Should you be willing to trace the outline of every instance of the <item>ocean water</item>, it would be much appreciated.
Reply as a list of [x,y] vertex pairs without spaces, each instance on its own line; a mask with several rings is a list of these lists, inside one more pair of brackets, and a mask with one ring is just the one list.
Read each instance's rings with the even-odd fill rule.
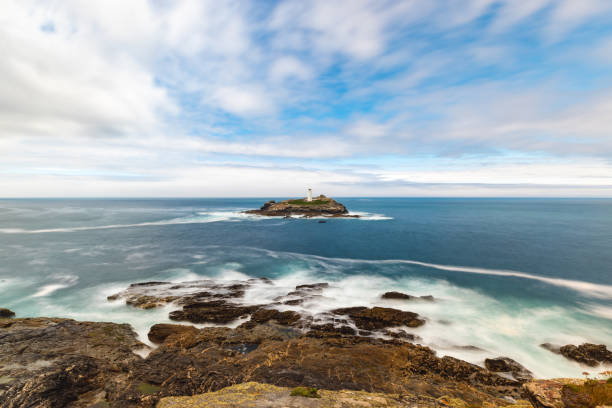
[[[481,365],[485,357],[506,356],[516,359],[540,377],[579,376],[586,368],[539,347],[540,343],[571,344],[590,342],[612,346],[612,199],[479,199],[351,198],[341,199],[351,212],[363,215],[361,219],[332,219],[320,224],[316,219],[268,218],[243,214],[242,210],[260,207],[265,199],[74,199],[0,200],[0,307],[9,307],[20,316],[57,316],[88,320],[126,322],[132,324],[145,342],[148,328],[155,323],[168,321],[167,315],[172,306],[145,312],[105,298],[132,283],[150,280],[186,281],[207,277],[228,280],[267,276],[275,282],[273,287],[255,287],[246,293],[244,303],[258,303],[285,294],[298,284],[326,281],[332,283],[321,298],[300,306],[286,307],[315,315],[335,307],[380,305],[418,312],[428,320],[424,327],[408,330],[423,338],[419,342],[435,349],[441,355],[450,355]],[[434,303],[381,300],[380,295],[391,289],[415,295],[434,295]],[[594,374],[607,368],[586,369]]]

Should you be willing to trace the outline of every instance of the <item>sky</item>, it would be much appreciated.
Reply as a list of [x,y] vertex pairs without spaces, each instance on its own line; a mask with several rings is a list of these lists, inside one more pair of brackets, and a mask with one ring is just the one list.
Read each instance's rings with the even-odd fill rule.
[[435,196],[612,197],[612,0],[289,0],[283,1],[125,0],[0,0],[0,197],[279,197],[304,195],[306,187],[331,196]]

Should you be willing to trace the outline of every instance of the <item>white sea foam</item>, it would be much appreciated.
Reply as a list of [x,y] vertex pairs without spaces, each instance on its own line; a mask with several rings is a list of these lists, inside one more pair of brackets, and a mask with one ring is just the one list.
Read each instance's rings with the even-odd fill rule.
[[363,212],[350,212],[349,215],[358,215],[360,220],[371,221],[393,220],[393,217],[387,216],[386,216],[382,214]]
[[319,259],[325,261],[347,263],[380,264],[401,264],[414,265],[446,271],[486,275],[497,276],[515,277],[539,281],[559,287],[563,287],[601,299],[612,299],[612,285],[601,284],[560,278],[556,278],[541,276],[513,270],[490,269],[477,267],[461,266],[437,264],[405,259],[368,260],[360,259],[336,258],[329,258],[312,255],[306,255],[294,253],[286,253],[289,255],[305,259]]
[[612,307],[600,305],[586,304],[584,306],[586,311],[596,316],[601,317],[612,320]]
[[70,286],[69,285],[63,284],[48,284],[50,285],[45,285],[43,286],[36,292],[30,297],[34,297],[32,298],[47,296],[60,289],[66,288]]
[[73,275],[64,275],[59,274],[55,275],[52,275],[51,278],[55,279],[56,282],[44,285],[39,288],[31,297],[35,298],[48,296],[53,293],[60,289],[67,288],[76,284],[78,280],[78,277]]
[[[218,222],[236,222],[248,220],[251,221],[260,221],[265,219],[276,218],[282,219],[284,217],[273,217],[248,214],[243,211],[199,211],[196,216],[189,216],[156,221],[138,223],[122,224],[115,224],[92,226],[80,226],[56,228],[35,229],[11,228],[0,228],[0,234],[32,234],[55,233],[66,233],[83,231],[127,228],[176,225],[187,224],[198,224]],[[388,217],[381,214],[377,214],[362,212],[354,212],[349,215],[359,215],[359,218],[345,218],[343,219],[363,220],[368,221],[389,220],[393,217]],[[323,216],[321,217],[309,217],[309,219],[328,218]],[[301,217],[295,217],[297,220]]]
[[[232,299],[247,304],[275,303],[277,297],[286,295],[298,285],[329,281],[330,286],[314,297],[299,305],[278,305],[279,310],[294,310],[313,317],[317,321],[324,322],[328,312],[336,308],[354,306],[381,306],[416,312],[428,320],[425,325],[416,329],[403,328],[423,339],[418,342],[430,346],[441,355],[448,355],[482,365],[485,358],[503,356],[513,358],[541,377],[578,376],[585,368],[540,347],[540,343],[579,344],[584,342],[609,343],[612,338],[612,328],[596,327],[577,310],[555,306],[548,307],[516,301],[501,301],[472,289],[458,287],[442,279],[406,277],[396,279],[375,274],[347,275],[340,272],[345,261],[300,255],[311,262],[292,262],[294,254],[273,253],[278,257],[287,258],[287,273],[269,282],[254,280],[242,299]],[[131,323],[142,342],[156,347],[148,341],[147,334],[153,324],[171,322],[167,314],[180,306],[170,304],[157,309],[143,310],[127,306],[123,300],[108,302],[105,297],[125,289],[131,282],[116,282],[69,293],[62,301],[42,296],[35,310],[44,310],[44,314],[86,320]],[[187,268],[177,268],[164,271],[142,280],[160,280],[179,282],[212,279],[226,283],[249,279],[241,263],[231,262],[218,266],[216,275],[202,276]],[[434,295],[436,302],[390,300],[381,298],[381,294],[392,289],[414,295]],[[335,272],[328,274],[321,271],[321,264],[328,270],[332,268]],[[235,327],[245,320],[231,322],[228,326]],[[185,293],[202,289],[186,287]],[[147,291],[155,291],[157,287],[148,287]],[[214,326],[208,323],[196,327]],[[58,283],[63,277],[55,276]]]
[[147,222],[126,224],[115,224],[96,226],[85,226],[29,230],[18,228],[0,228],[0,233],[9,234],[36,234],[47,233],[70,232],[125,228],[174,225],[207,223],[223,221],[237,221],[245,219],[259,219],[254,216],[240,212],[202,212],[197,216],[193,216],[177,218],[172,219]]

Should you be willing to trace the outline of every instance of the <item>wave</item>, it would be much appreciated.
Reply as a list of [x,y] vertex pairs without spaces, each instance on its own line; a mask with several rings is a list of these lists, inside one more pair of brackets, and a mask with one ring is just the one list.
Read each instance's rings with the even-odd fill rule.
[[[96,226],[82,226],[57,228],[35,229],[31,230],[19,228],[0,228],[0,234],[31,234],[54,233],[63,233],[96,230],[157,226],[210,223],[215,222],[236,222],[246,220],[256,221],[273,218],[283,218],[281,217],[270,217],[251,214],[247,214],[241,211],[212,211],[210,212],[198,212],[196,216],[191,216],[171,219],[138,223],[122,224],[115,224]],[[372,221],[383,220],[389,220],[393,217],[388,217],[381,214],[377,214],[362,212],[355,212],[350,215],[359,215],[359,218],[347,218],[345,219]],[[327,217],[311,217],[308,219],[321,218],[329,218]]]
[[201,216],[191,217],[184,217],[165,220],[137,223],[123,224],[116,224],[97,226],[81,226],[75,227],[53,228],[30,230],[18,228],[0,228],[0,233],[9,234],[34,234],[64,232],[73,232],[95,230],[155,226],[206,223],[224,221],[231,221],[250,218],[249,214],[244,214],[240,212],[212,212],[208,213],[197,213]]
[[48,296],[58,290],[61,289],[67,288],[76,284],[79,278],[73,275],[54,275],[53,278],[57,279],[57,282],[41,286],[38,291],[29,297],[35,298]]
[[[601,299],[612,299],[612,285],[567,279],[541,276],[519,271],[465,266],[449,265],[430,263],[415,260],[401,259],[372,260],[348,258],[336,258],[287,252],[283,254],[304,259],[316,259],[325,262],[356,263],[371,264],[400,264],[415,265],[445,271],[476,274],[495,276],[514,277],[538,281],[559,287],[563,287]],[[267,253],[275,251],[261,250]],[[251,248],[255,250],[260,250],[256,248]]]

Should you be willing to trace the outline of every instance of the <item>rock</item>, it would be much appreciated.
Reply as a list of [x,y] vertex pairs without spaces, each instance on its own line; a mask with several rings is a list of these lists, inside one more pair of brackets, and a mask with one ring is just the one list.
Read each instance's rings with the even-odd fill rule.
[[425,320],[419,318],[418,314],[411,312],[407,312],[391,308],[375,307],[371,308],[363,307],[352,307],[348,308],[335,309],[331,312],[337,315],[347,315],[354,321],[356,326],[360,329],[367,330],[373,330],[399,326],[418,327],[425,324]]
[[414,296],[413,296],[399,292],[393,291],[389,292],[385,292],[381,297],[384,299],[399,299],[404,300],[414,299]]
[[4,308],[0,308],[0,318],[11,318],[15,316],[15,313],[9,309]]
[[339,337],[348,335],[353,336],[357,334],[356,330],[346,325],[336,326],[330,322],[326,324],[316,325],[310,325],[310,331],[306,333],[310,337],[324,338],[325,337]]
[[544,344],[540,344],[540,347],[544,348],[556,354],[561,354],[560,349],[561,346],[554,345],[550,343],[542,343]]
[[49,368],[33,376],[26,378],[12,386],[4,392],[0,391],[0,395],[4,402],[0,402],[0,407],[43,407],[47,408],[62,407],[71,402],[78,400],[80,395],[85,394],[101,384],[95,384],[99,379],[100,369],[96,359],[86,356],[71,356],[67,355],[58,360]]
[[149,348],[136,339],[136,334],[129,325],[98,322],[80,322],[69,319],[43,318],[13,318],[9,326],[0,327],[0,397],[0,407],[60,407],[78,400],[96,400],[95,395],[105,394],[105,388],[123,382],[130,365],[142,359],[135,352]]
[[130,284],[129,288],[142,287],[148,287],[155,286],[164,285],[168,284],[168,282],[160,281],[150,281],[148,282],[134,283]]
[[307,284],[299,285],[295,287],[296,291],[310,290],[313,291],[319,291],[325,288],[329,288],[329,283],[325,282],[320,282],[322,283]]
[[280,202],[268,201],[259,209],[245,211],[245,213],[267,216],[281,216],[285,218],[289,218],[293,215],[300,215],[304,217],[324,216],[333,217],[359,217],[355,215],[348,215],[348,211],[344,205],[328,197],[322,195],[313,199],[310,203],[304,199],[293,199]]
[[392,292],[387,292],[382,295],[381,298],[385,299],[404,300],[418,300],[416,299],[427,301],[434,301],[434,297],[430,295],[420,296],[417,297],[400,292],[394,291],[390,291]]
[[319,224],[326,223],[328,222],[324,220],[319,220],[318,222]]
[[171,282],[147,282],[132,284],[125,290],[107,297],[108,300],[114,300],[125,299],[126,304],[135,307],[143,309],[149,309],[159,307],[169,303],[176,302],[182,305],[186,305],[201,302],[211,301],[219,299],[237,299],[243,297],[246,289],[253,283],[262,282],[266,282],[266,278],[255,278],[248,281],[241,281],[237,283],[218,283],[212,280],[200,280],[188,282],[175,283]]
[[[368,392],[401,394],[402,402],[411,406],[419,403],[439,407],[435,402],[442,395],[452,399],[467,398],[470,404],[507,405],[501,396],[519,397],[517,382],[495,375],[480,367],[449,357],[440,358],[429,348],[397,340],[386,340],[356,336],[354,328],[340,322],[312,325],[307,333],[281,323],[293,322],[294,315],[253,305],[251,327],[226,328],[222,327],[197,328],[189,326],[161,324],[152,327],[149,337],[160,344],[144,359],[134,354],[134,350],[145,348],[128,325],[105,323],[79,322],[67,319],[13,319],[11,325],[0,330],[0,407],[40,406],[45,407],[65,406],[74,407],[104,406],[131,407],[152,407],[163,397],[199,394],[218,391],[228,386],[251,381],[285,387],[315,387],[331,394]],[[223,300],[217,305],[203,308],[226,307]]]
[[175,324],[154,324],[150,329],[148,335],[149,340],[154,343],[163,343],[168,336],[179,334],[195,330],[194,326],[181,325]]
[[431,295],[425,295],[423,296],[419,296],[419,299],[426,301],[434,302],[433,301],[435,300],[433,296]]
[[420,337],[411,333],[409,333],[404,330],[397,330],[393,331],[389,330],[383,330],[382,333],[388,336],[396,339],[400,339],[408,341],[415,341],[420,339]]
[[[567,391],[573,389],[579,391],[581,386],[585,383],[585,379],[566,379],[534,380],[523,384],[523,389],[528,399],[535,408],[561,408],[594,407],[598,404],[592,404],[588,399],[588,395],[584,395],[587,399],[581,403],[575,404],[575,399],[576,395],[572,395],[573,398],[568,399]],[[612,400],[607,403],[600,404],[601,406],[612,404]]]
[[303,304],[307,300],[309,300],[319,296],[322,290],[329,287],[329,283],[325,282],[309,284],[300,285],[296,286],[294,291],[287,293],[287,295],[276,298],[275,300],[279,301],[284,304],[289,305],[296,305]]
[[511,373],[516,380],[520,382],[524,382],[533,379],[533,374],[519,363],[514,360],[507,357],[500,357],[493,359],[485,358],[485,367],[490,371],[494,372],[498,372]]
[[562,355],[567,358],[595,368],[601,363],[608,364],[612,364],[612,352],[608,350],[605,345],[597,345],[589,343],[585,343],[579,346],[571,345],[560,346],[549,343],[542,343],[540,346],[554,353]]
[[[267,323],[250,328],[205,328],[170,336],[144,360],[135,363],[131,373],[131,383],[163,384],[161,395],[189,395],[213,391],[239,383],[254,381],[286,387],[304,386],[332,390],[366,390],[370,392],[407,393],[414,390],[429,398],[447,395],[458,397],[469,392],[474,401],[496,401],[501,394],[518,397],[518,383],[490,373],[482,368],[450,357],[438,358],[431,349],[402,341],[387,341],[350,335],[346,328],[317,327],[304,335],[289,327]],[[337,329],[336,336],[315,336],[314,333],[330,333]]]
[[273,320],[277,321],[280,325],[290,325],[298,321],[302,317],[297,312],[291,311],[287,311],[281,312],[275,309],[260,308],[254,312],[251,316],[251,321],[261,324]]
[[291,388],[253,382],[249,382],[224,388],[215,392],[183,397],[169,397],[161,399],[157,406],[159,408],[189,407],[194,408],[231,407],[240,408],[255,407],[286,408],[319,407],[366,408],[375,407],[386,407],[393,408],[406,406],[406,400],[408,396],[400,396],[395,394],[370,393],[363,391],[331,391],[321,390],[317,392],[319,398],[311,398],[291,396]]
[[525,384],[524,383],[523,387],[529,400],[535,408],[566,408],[562,401],[561,394],[562,384],[554,380],[536,380]]
[[559,348],[559,353],[567,358],[587,365],[592,367],[596,367],[601,363],[609,364],[612,363],[612,352],[608,350],[605,345],[598,345],[589,343],[585,343],[579,346],[571,345],[567,345]]
[[188,321],[194,323],[212,323],[223,324],[228,323],[240,318],[246,317],[260,308],[260,306],[243,306],[235,304],[222,300],[192,303],[183,306],[182,310],[173,311],[169,315],[170,319],[178,321]]

